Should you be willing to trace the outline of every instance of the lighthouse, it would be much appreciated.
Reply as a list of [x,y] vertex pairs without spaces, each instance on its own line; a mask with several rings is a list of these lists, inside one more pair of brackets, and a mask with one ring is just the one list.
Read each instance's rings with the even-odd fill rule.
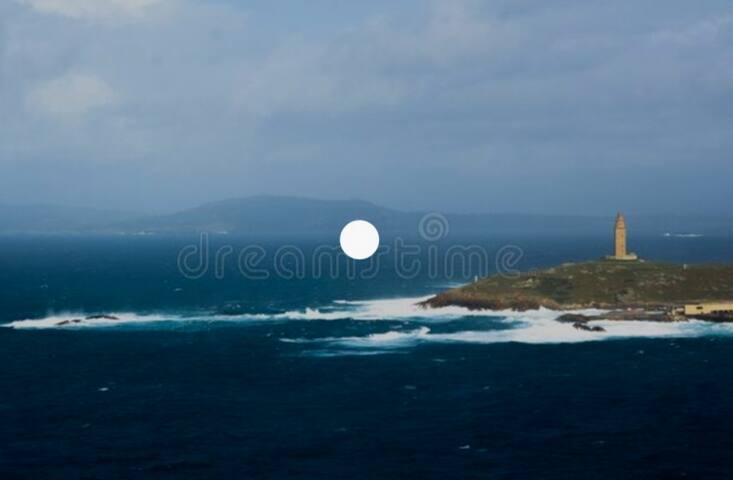
[[633,261],[638,259],[638,256],[634,253],[627,252],[627,228],[626,221],[623,215],[619,212],[616,217],[614,229],[614,255],[605,257],[610,260],[625,261]]

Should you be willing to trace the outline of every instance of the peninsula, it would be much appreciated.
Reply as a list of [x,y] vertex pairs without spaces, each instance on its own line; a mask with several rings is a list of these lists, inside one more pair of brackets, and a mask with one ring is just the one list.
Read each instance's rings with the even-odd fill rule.
[[733,265],[717,265],[711,264],[685,265],[644,261],[626,250],[626,221],[619,213],[614,230],[615,254],[596,261],[563,264],[557,267],[510,276],[494,275],[461,287],[442,292],[422,303],[426,307],[462,306],[474,310],[529,310],[543,308],[559,310],[601,309],[609,312],[595,317],[585,317],[581,315],[564,315],[560,320],[580,322],[597,319],[628,319],[670,321],[694,318],[717,321],[733,321]]

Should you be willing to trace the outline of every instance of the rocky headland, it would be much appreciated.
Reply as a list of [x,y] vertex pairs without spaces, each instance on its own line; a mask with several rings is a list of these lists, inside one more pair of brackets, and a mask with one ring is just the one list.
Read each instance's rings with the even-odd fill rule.
[[[425,308],[438,308],[448,306],[459,306],[474,310],[510,310],[523,311],[544,308],[560,311],[599,309],[605,312],[598,315],[588,315],[569,313],[559,316],[558,321],[571,323],[575,328],[594,331],[587,323],[594,320],[684,321],[688,319],[680,310],[684,305],[711,302],[733,302],[733,265],[705,264],[688,265],[640,261],[627,262],[602,260],[579,263],[568,263],[548,269],[527,272],[511,276],[493,275],[464,286],[442,292],[422,303]],[[699,316],[700,319],[714,321],[733,321],[733,316],[725,314]]]

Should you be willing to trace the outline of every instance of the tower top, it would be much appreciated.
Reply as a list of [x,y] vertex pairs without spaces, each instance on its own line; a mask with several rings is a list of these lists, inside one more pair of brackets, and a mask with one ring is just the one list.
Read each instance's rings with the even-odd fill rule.
[[620,212],[618,212],[616,218],[615,224],[615,228],[624,228],[626,227],[626,223],[625,218]]

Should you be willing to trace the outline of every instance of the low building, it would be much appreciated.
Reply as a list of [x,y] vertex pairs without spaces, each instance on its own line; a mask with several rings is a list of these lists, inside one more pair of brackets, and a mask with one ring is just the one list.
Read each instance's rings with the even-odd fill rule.
[[687,316],[704,315],[727,314],[733,314],[733,302],[728,303],[711,303],[689,304],[684,305],[684,315]]

